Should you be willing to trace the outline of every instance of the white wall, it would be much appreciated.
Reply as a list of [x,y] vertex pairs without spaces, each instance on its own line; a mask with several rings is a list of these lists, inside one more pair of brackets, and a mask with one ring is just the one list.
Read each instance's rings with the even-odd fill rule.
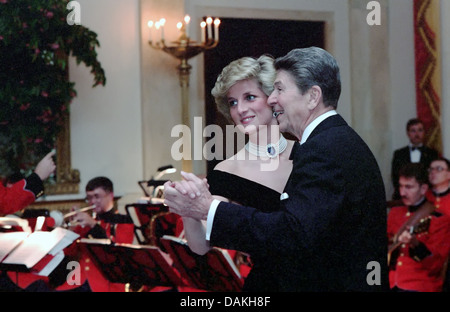
[[101,175],[107,176],[113,181],[115,188],[115,194],[120,196],[126,193],[139,191],[137,181],[142,179],[143,169],[142,143],[141,100],[140,65],[139,0],[79,0],[81,7],[81,23],[98,34],[98,39],[101,46],[98,50],[98,58],[104,68],[107,80],[106,85],[92,88],[93,80],[90,70],[82,64],[78,67],[73,57],[70,63],[70,79],[76,83],[77,96],[71,105],[71,137],[72,167],[79,170],[81,179],[80,192],[84,197],[84,188],[89,179]]
[[[401,147],[406,146],[409,142],[406,133],[406,124],[408,120],[417,116],[416,103],[415,76],[415,63],[414,40],[413,17],[413,1],[407,1],[389,0],[389,49],[391,85],[390,95],[391,99],[389,126],[390,132],[388,136],[390,139],[391,158],[389,164],[392,160],[393,151]],[[393,189],[390,175],[384,175],[388,198],[392,197]],[[390,165],[388,168],[390,173]]]
[[389,0],[389,11],[390,51],[391,68],[390,72],[391,78],[391,97],[392,105],[390,124],[392,131],[392,148],[398,148],[407,145],[409,142],[406,133],[406,122],[417,115],[416,107],[415,74],[414,36],[413,21],[413,1],[407,1]]

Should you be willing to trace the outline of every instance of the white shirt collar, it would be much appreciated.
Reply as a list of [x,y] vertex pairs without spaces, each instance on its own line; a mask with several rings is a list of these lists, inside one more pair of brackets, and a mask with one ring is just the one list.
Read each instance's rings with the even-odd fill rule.
[[300,143],[301,144],[305,143],[308,138],[313,131],[321,122],[327,118],[337,114],[336,110],[331,110],[319,116],[310,123],[306,128],[303,133]]
[[410,143],[407,145],[411,148],[414,147],[418,148],[423,146],[423,143],[418,144],[420,145],[415,146],[411,143]]

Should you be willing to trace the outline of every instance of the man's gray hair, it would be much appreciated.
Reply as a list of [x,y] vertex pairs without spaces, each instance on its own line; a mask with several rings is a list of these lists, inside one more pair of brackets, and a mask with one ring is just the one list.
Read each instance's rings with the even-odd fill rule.
[[308,47],[310,48],[296,49],[292,50],[286,55],[275,60],[275,68],[278,70],[283,70],[289,73],[295,80],[297,86],[301,92],[303,94],[313,86],[316,85],[320,87],[322,91],[324,104],[327,106],[337,107],[341,91],[340,71],[336,60],[332,55],[323,49],[316,47]]

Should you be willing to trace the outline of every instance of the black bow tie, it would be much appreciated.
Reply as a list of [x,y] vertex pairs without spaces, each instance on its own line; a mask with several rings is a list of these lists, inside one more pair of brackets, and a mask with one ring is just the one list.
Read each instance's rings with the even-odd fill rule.
[[412,146],[411,149],[411,151],[420,150],[420,147]]

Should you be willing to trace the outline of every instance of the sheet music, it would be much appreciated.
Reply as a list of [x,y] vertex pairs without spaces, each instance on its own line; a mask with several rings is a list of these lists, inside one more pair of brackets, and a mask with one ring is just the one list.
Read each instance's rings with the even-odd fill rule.
[[24,232],[31,233],[32,231],[30,227],[29,228],[29,224],[28,220],[20,218],[15,216],[10,216],[12,217],[0,217],[0,227],[16,226],[20,226],[23,230]]
[[34,232],[31,234],[2,262],[6,264],[24,264],[27,268],[31,268],[53,249],[63,239],[65,235],[71,236],[68,232],[74,233],[73,232],[60,228],[56,228],[50,232]]
[[58,227],[52,231],[62,232],[57,235],[59,235],[63,234],[64,235],[62,239],[50,250],[49,254],[53,255],[54,256],[59,253],[65,248],[69,246],[72,242],[76,240],[79,236],[77,233]]
[[64,258],[64,253],[61,249],[61,251],[54,255],[54,256],[50,262],[40,271],[36,274],[42,276],[47,276],[61,263]]
[[18,246],[29,234],[30,233],[24,232],[10,232],[8,233],[0,233],[0,262]]

